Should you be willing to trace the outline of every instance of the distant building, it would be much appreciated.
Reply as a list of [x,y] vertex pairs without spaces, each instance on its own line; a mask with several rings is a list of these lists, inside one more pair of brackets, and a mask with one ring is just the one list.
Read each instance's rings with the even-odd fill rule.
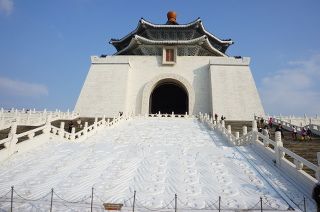
[[138,114],[162,113],[191,114],[205,113],[222,115],[231,120],[252,120],[255,113],[261,116],[264,112],[249,65],[251,59],[247,57],[231,57],[226,54],[226,49],[234,43],[231,39],[221,40],[206,30],[199,18],[188,24],[177,24],[175,12],[169,12],[167,24],[153,24],[141,18],[136,29],[121,39],[111,39],[110,43],[116,48],[117,52],[111,56],[92,56],[90,69],[74,109],[83,116],[105,115],[111,117],[119,114],[119,112]]

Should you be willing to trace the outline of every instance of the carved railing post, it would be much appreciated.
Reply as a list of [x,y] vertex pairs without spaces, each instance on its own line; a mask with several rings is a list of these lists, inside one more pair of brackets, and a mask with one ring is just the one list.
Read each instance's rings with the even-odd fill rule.
[[284,157],[284,153],[281,151],[279,147],[283,147],[283,142],[281,140],[281,132],[277,131],[275,133],[275,148],[274,146],[275,151],[276,163],[279,168],[281,165],[281,161]]
[[102,120],[102,125],[105,126],[106,122],[106,116],[104,114]]
[[242,129],[242,134],[243,136],[247,134],[247,126],[243,126]]
[[46,119],[45,129],[44,127],[43,131],[43,134],[49,134],[51,130],[51,115],[48,115]]
[[11,155],[12,154],[16,151],[16,145],[18,141],[16,131],[17,133],[17,122],[13,121],[11,125],[10,131],[8,136],[10,139],[10,141],[4,144],[7,149],[9,150],[9,154]]
[[61,122],[60,124],[59,135],[62,139],[64,137],[65,129],[64,131],[65,123],[66,122]]
[[97,130],[97,127],[98,117],[95,117],[94,124],[94,132],[98,131]]
[[232,131],[231,129],[231,125],[227,125],[227,130],[230,135]]
[[73,141],[75,140],[75,127],[72,127],[70,140]]
[[253,120],[252,123],[252,131],[258,131],[257,126],[257,121]]

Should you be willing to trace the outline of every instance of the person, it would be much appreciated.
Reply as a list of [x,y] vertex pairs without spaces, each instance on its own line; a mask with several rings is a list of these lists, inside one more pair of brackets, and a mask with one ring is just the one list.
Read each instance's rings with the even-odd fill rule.
[[310,141],[311,139],[311,137],[312,133],[310,127],[308,126],[306,133],[307,136]]
[[283,129],[281,124],[279,124],[276,128],[275,132],[276,131],[277,132],[278,130],[281,134],[281,137],[284,139]]
[[295,140],[297,139],[297,130],[295,126],[293,126],[292,133],[292,139]]
[[263,128],[264,126],[264,120],[263,116],[260,120],[260,127]]
[[315,201],[317,205],[317,212],[320,212],[320,186],[319,182],[317,183],[316,184],[314,188],[313,187],[312,197]]
[[218,121],[218,116],[219,115],[215,114],[215,120]]
[[73,124],[71,120],[68,125],[68,130],[70,134],[72,132]]
[[269,128],[272,129],[273,125],[273,121],[272,117],[269,118],[269,122],[268,125],[269,123]]
[[301,134],[302,140],[306,140],[306,138],[307,132],[305,128],[303,128],[301,132]]

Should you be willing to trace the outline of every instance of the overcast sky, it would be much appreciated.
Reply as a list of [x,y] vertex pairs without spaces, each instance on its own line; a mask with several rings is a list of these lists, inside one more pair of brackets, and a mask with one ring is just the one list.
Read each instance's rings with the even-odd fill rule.
[[320,114],[320,1],[284,0],[254,1],[225,0],[220,3],[216,1],[154,0],[150,1],[88,0],[0,0],[0,106],[7,108],[16,107],[21,108],[52,109],[73,109],[90,66],[90,55],[113,54],[116,50],[107,42],[112,38],[121,38],[136,28],[138,22],[141,17],[154,23],[166,23],[166,12],[173,10],[177,12],[178,23],[190,23],[198,17],[202,19],[207,30],[222,39],[232,38],[235,42],[226,52],[231,56],[251,56],[251,67],[266,113],[275,114],[292,114],[301,115],[305,113],[311,115]]

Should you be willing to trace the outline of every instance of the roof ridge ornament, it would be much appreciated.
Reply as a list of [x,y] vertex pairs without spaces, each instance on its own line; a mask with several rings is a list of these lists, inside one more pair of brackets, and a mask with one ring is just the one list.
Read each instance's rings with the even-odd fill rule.
[[177,16],[175,11],[169,11],[167,14],[167,19],[168,19],[166,23],[166,24],[171,25],[178,25],[177,20],[176,22],[176,18]]

